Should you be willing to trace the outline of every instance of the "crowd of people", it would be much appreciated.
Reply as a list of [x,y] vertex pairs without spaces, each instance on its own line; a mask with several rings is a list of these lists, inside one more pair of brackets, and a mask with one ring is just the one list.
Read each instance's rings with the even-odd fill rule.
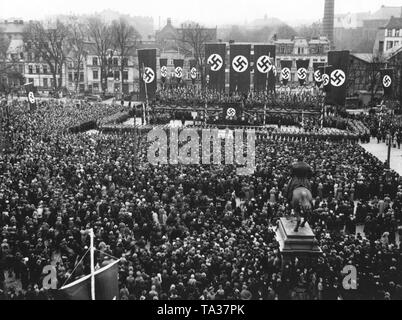
[[348,115],[348,117],[359,121],[363,123],[368,129],[370,133],[371,137],[376,138],[378,143],[382,142],[388,144],[391,140],[391,146],[400,149],[402,140],[402,116],[394,114],[393,110],[382,110],[378,112],[376,110],[372,110],[367,114],[362,113],[355,115]]
[[181,106],[190,107],[202,107],[206,104],[212,106],[216,105],[220,106],[226,103],[240,103],[246,108],[260,108],[265,105],[270,108],[274,108],[304,110],[320,110],[322,106],[323,97],[312,90],[303,90],[299,89],[289,90],[281,90],[275,93],[271,92],[251,92],[248,94],[242,94],[237,92],[229,94],[219,91],[211,89],[200,90],[192,86],[187,87],[176,87],[159,89],[156,94],[155,105]]
[[[402,217],[402,180],[395,172],[386,170],[384,164],[356,144],[349,141],[330,142],[313,139],[272,139],[269,133],[261,135],[256,143],[256,167],[253,175],[237,176],[235,166],[150,165],[147,160],[148,142],[145,134],[135,136],[132,132],[88,133],[71,133],[61,129],[119,110],[122,106],[101,107],[95,104],[81,112],[67,105],[39,105],[36,111],[29,112],[21,107],[10,108],[10,149],[0,155],[0,271],[0,299],[52,299],[52,292],[42,288],[43,266],[55,264],[59,286],[88,272],[88,264],[73,271],[89,244],[87,229],[94,227],[97,267],[104,265],[112,257],[121,258],[119,275],[120,299],[158,300],[199,299],[203,300],[240,299],[244,300],[303,299],[402,299],[402,259],[397,233]],[[289,166],[300,154],[316,173],[312,179],[314,213],[309,222],[324,253],[315,261],[297,260],[283,266],[275,233],[278,218],[292,214],[284,192],[289,179]],[[350,264],[358,269],[358,290],[346,291],[342,285],[342,269]],[[364,225],[364,231],[358,232],[360,225]]]

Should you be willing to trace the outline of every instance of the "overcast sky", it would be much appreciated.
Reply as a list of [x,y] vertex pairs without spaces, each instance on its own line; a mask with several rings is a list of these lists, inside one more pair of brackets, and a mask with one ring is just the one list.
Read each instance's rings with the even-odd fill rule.
[[[157,27],[159,16],[164,23],[166,17],[171,17],[176,21],[194,20],[210,26],[225,24],[249,22],[257,18],[261,18],[266,14],[270,17],[276,17],[289,23],[297,23],[304,20],[318,20],[322,18],[324,5],[324,0],[0,0],[0,18],[41,19],[48,15],[72,13],[76,14],[97,12],[107,9],[115,10],[132,15],[153,16]],[[393,6],[402,5],[402,0],[336,0],[335,13],[370,11],[377,11],[381,5]]]

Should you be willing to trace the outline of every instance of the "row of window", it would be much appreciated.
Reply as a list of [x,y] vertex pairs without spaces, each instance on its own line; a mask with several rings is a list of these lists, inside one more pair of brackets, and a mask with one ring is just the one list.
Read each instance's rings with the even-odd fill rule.
[[[115,72],[111,72],[108,74],[108,78],[114,77],[114,80],[120,80],[120,71],[113,71]],[[78,73],[74,73],[70,72],[69,71],[68,76],[69,81],[73,81],[73,76],[75,82],[78,78]],[[98,80],[100,79],[100,75],[98,70],[92,70],[92,77],[94,80]],[[123,80],[128,80],[128,71],[123,71]],[[79,75],[79,80],[80,82],[84,82],[84,74],[82,71]]]
[[[32,83],[37,87],[48,89],[54,87],[54,80],[55,79],[51,78],[43,77],[45,78],[37,79],[36,80],[33,78],[27,78],[27,82],[30,83]],[[62,81],[59,77],[58,81],[60,85]]]
[[386,44],[386,50],[389,50],[393,48],[394,47],[399,47],[400,43],[400,41],[387,41]]
[[[108,58],[108,65],[117,66],[119,66],[119,58]],[[92,60],[92,64],[93,66],[97,66],[99,65],[99,61],[98,57],[93,57]],[[128,66],[128,58],[123,58],[122,60],[123,66]]]
[[28,73],[31,74],[48,74],[50,70],[49,69],[47,65],[42,65],[42,68],[41,65],[37,65],[33,66],[34,65],[28,65]]
[[[92,85],[88,85],[88,91],[95,93],[99,93],[100,91],[100,84],[98,83],[93,83]],[[113,88],[109,88],[116,92],[120,92],[120,85],[119,83],[115,83],[113,86]],[[81,93],[85,92],[85,88],[86,88],[84,84],[79,84],[78,88]],[[123,84],[123,92],[125,93],[129,93],[129,87],[127,84]],[[69,83],[70,87],[74,87],[75,86],[73,83]]]
[[398,37],[402,36],[402,29],[386,29],[386,36],[389,37]]

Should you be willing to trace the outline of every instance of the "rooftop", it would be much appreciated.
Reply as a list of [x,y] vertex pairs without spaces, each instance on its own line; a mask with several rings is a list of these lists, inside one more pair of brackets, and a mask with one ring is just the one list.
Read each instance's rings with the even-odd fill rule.
[[393,17],[393,15],[385,27],[387,29],[402,29],[402,17]]
[[396,17],[401,17],[402,15],[402,6],[384,6],[383,4],[379,10],[375,12],[371,15],[371,19],[388,19],[393,16]]
[[360,60],[361,60],[365,62],[370,63],[373,61],[373,54],[371,53],[353,53],[355,54],[350,54],[353,56]]

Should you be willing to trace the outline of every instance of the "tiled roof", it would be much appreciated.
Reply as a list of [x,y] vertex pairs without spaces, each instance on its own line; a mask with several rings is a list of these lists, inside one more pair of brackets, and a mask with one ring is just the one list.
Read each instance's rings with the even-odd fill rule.
[[391,18],[387,24],[386,27],[386,29],[402,29],[402,16],[401,18],[391,17]]

